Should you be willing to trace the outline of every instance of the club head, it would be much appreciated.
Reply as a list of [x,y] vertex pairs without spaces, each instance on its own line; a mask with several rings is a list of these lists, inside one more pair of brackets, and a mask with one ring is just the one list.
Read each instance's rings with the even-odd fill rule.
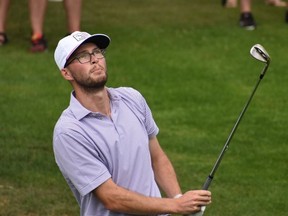
[[250,54],[256,59],[267,64],[269,64],[270,60],[270,56],[269,55],[262,45],[258,44],[257,44],[253,46],[250,51]]

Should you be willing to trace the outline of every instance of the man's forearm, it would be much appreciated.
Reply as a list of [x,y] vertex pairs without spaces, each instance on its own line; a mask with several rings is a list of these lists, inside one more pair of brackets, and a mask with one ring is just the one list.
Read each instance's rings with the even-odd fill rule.
[[156,198],[144,196],[140,194],[130,191],[118,186],[110,179],[92,192],[98,197],[107,209],[114,212],[118,212],[132,214],[165,214],[167,213],[172,214],[177,212],[178,204],[174,199],[162,198]]
[[172,198],[173,197],[178,194],[182,192],[181,191],[177,178],[175,171],[169,159],[160,146],[158,141],[156,137],[151,139],[150,140],[150,148],[152,163],[153,169],[157,183],[161,189],[165,192],[167,196]]
[[167,157],[166,155],[161,158],[157,159],[157,162],[153,162],[153,167],[157,183],[162,190],[164,191],[167,196],[168,197],[173,198],[176,194],[181,194],[181,190],[179,185],[175,171],[170,161]]
[[169,198],[156,198],[144,196],[140,194],[133,192],[118,186],[110,179],[109,179],[93,191],[94,195],[102,202],[106,209],[115,212],[119,212],[123,213],[145,215],[166,214],[188,214],[193,213],[199,211],[201,206],[205,206],[211,203],[211,192],[203,190],[189,191],[185,193],[177,199]]

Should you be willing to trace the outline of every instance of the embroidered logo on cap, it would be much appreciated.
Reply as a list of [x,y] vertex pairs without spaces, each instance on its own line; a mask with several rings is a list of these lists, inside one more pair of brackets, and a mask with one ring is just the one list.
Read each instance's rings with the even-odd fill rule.
[[84,40],[85,39],[89,37],[90,35],[88,33],[84,32],[78,32],[80,33],[73,34],[73,37],[78,41]]

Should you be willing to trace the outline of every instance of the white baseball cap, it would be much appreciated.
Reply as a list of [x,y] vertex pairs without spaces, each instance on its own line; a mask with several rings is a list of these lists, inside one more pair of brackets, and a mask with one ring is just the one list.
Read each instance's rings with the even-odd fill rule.
[[96,44],[98,48],[102,49],[106,49],[108,46],[110,42],[110,37],[104,34],[96,34],[92,35],[86,32],[84,32],[76,31],[71,34],[65,37],[59,41],[54,53],[54,58],[57,65],[60,70],[64,68],[66,62],[73,53],[78,47],[84,43],[90,42]]

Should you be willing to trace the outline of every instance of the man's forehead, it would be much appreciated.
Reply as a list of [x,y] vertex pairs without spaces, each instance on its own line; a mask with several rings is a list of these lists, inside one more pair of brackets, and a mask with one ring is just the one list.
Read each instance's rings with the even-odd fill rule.
[[74,52],[75,53],[81,52],[92,49],[97,48],[98,48],[96,44],[90,42],[86,42],[88,43],[85,43],[79,46]]

